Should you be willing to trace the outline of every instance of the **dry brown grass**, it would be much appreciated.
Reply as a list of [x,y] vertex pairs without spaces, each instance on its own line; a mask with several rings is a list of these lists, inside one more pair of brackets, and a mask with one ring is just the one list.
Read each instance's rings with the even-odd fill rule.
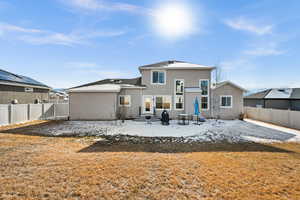
[[[74,138],[57,138],[9,134],[0,134],[0,199],[300,199],[300,145],[291,143],[271,145],[259,145],[249,146],[224,144],[212,146],[204,145],[192,148],[193,151],[186,153],[152,153],[147,147],[131,144],[107,145],[100,143],[93,145],[91,138],[82,139]],[[150,147],[159,150],[160,146]]]

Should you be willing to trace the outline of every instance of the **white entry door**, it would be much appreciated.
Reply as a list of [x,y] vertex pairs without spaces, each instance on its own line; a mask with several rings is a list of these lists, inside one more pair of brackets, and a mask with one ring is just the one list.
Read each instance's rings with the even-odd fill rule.
[[143,113],[146,114],[153,114],[153,96],[148,95],[144,95],[143,98]]

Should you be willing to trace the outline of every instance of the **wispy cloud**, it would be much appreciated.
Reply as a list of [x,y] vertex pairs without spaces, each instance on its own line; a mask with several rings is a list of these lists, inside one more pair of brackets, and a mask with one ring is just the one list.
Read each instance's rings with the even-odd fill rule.
[[121,36],[127,32],[122,30],[112,31],[73,31],[70,33],[62,33],[51,31],[39,29],[26,28],[19,26],[4,23],[0,23],[0,36],[4,37],[5,36],[15,39],[23,41],[31,44],[38,45],[43,45],[47,44],[71,46],[81,44],[88,44],[90,39],[102,37],[110,37]]
[[44,32],[44,31],[37,29],[24,28],[19,26],[3,23],[0,23],[0,31],[5,32],[15,32],[30,33],[40,33]]
[[252,49],[246,50],[243,53],[247,55],[256,56],[268,56],[281,55],[285,53],[285,51],[279,49],[278,46],[280,42],[274,39],[273,40],[272,42],[265,41],[261,42],[257,42],[257,44],[250,46],[253,46]]
[[121,11],[133,13],[138,14],[145,14],[149,11],[148,10],[139,6],[131,4],[118,2],[117,3],[113,3],[108,1],[98,0],[58,0],[61,2],[75,9],[85,10],[92,11],[97,11],[101,10],[110,11]]
[[264,35],[271,34],[273,30],[273,25],[260,24],[260,23],[255,22],[252,20],[247,19],[243,17],[238,17],[240,18],[233,19],[229,19],[224,21],[225,24],[230,27],[237,30],[245,31],[258,35]]

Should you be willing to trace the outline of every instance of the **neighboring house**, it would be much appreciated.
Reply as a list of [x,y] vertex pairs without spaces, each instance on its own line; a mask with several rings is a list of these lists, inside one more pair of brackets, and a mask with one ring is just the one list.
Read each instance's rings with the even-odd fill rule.
[[254,107],[271,108],[276,109],[283,109],[287,110],[287,109],[300,111],[300,88],[282,88],[276,89],[267,89],[263,91],[252,94],[245,97],[244,98],[244,104],[245,106]]
[[51,88],[48,86],[42,83],[28,77],[11,73],[0,69],[0,104],[9,104],[13,102],[13,101],[22,104],[26,104],[33,103],[36,101],[48,101],[49,99],[49,92]]
[[54,103],[67,103],[69,100],[69,96],[65,90],[63,89],[54,89],[50,91],[49,96],[49,102]]
[[243,95],[244,89],[230,82],[225,82],[218,84],[212,88],[211,85],[211,72],[216,68],[201,65],[178,61],[167,61],[138,67],[142,77],[131,79],[107,79],[87,84],[69,89],[70,115],[71,120],[90,120],[113,119],[117,118],[121,114],[125,114],[127,118],[136,118],[142,115],[151,115],[155,114],[159,116],[163,110],[167,110],[170,114],[170,118],[176,118],[177,115],[183,113],[190,114],[194,114],[194,103],[196,98],[198,99],[201,114],[206,117],[217,117],[227,119],[238,118],[243,111]]

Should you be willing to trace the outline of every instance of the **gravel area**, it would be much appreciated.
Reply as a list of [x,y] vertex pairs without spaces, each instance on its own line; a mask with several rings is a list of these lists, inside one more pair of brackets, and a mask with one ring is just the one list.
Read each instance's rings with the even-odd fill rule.
[[289,133],[268,128],[244,121],[236,120],[209,120],[199,125],[192,123],[188,125],[178,125],[176,121],[171,121],[170,126],[163,126],[158,122],[153,122],[152,124],[148,124],[145,122],[137,122],[129,120],[122,123],[119,121],[61,121],[57,123],[52,123],[44,125],[24,127],[15,131],[18,132],[30,133],[48,136],[77,136],[81,137],[86,136],[94,136],[109,137],[110,139],[113,137],[117,140],[131,141],[135,143],[139,141],[142,142],[173,142],[187,143],[198,142],[224,142],[224,141],[232,143],[249,142],[262,142],[266,143],[273,142],[300,141],[300,135],[296,133]]

